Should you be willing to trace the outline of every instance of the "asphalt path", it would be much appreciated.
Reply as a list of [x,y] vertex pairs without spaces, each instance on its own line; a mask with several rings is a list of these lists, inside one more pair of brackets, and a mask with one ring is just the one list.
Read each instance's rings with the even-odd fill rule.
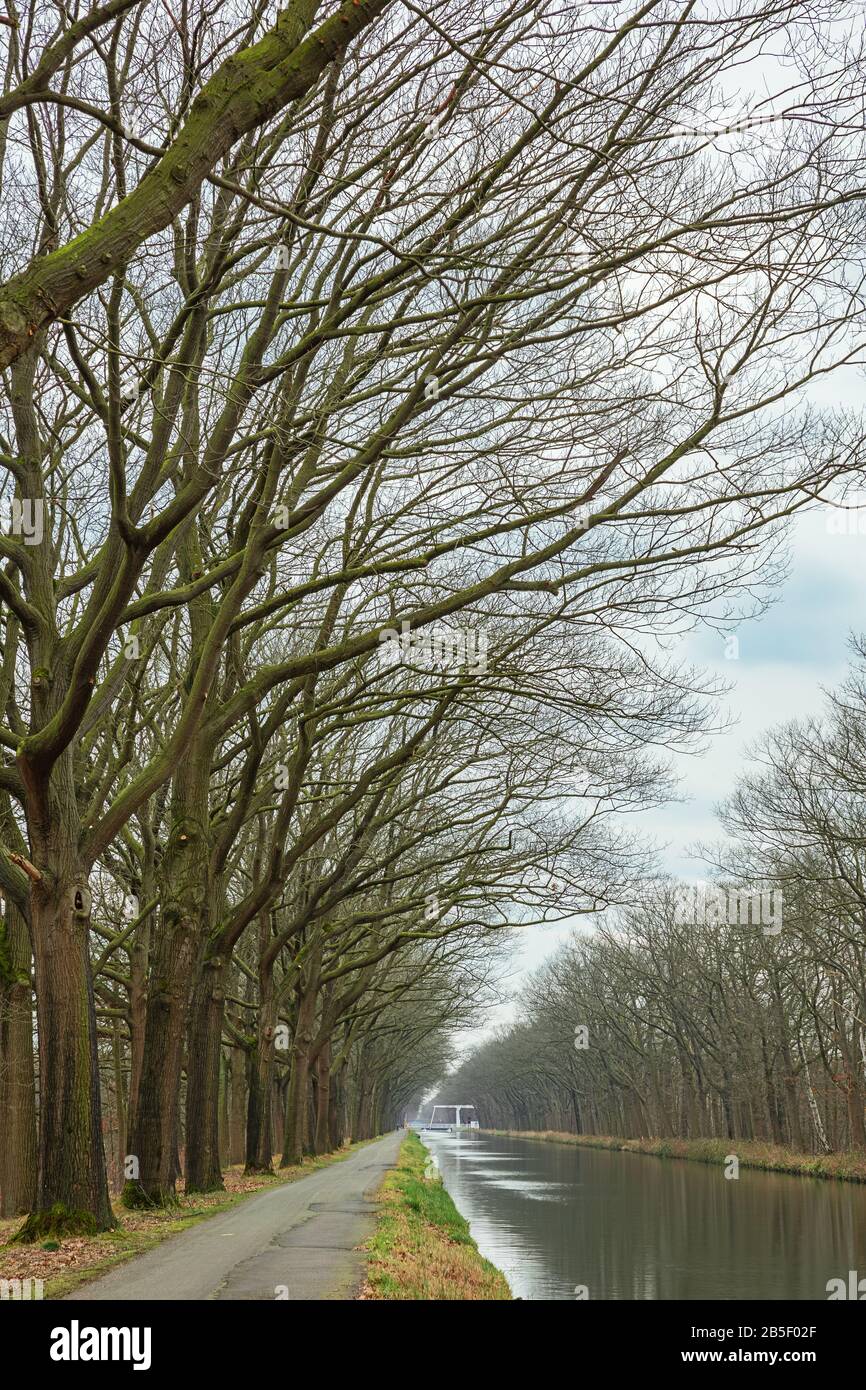
[[376,1193],[387,1170],[395,1164],[403,1135],[400,1131],[359,1149],[348,1158],[302,1178],[244,1201],[230,1211],[204,1221],[69,1295],[66,1301],[138,1300],[320,1300],[354,1298],[363,1282],[365,1259],[358,1247],[375,1229]]

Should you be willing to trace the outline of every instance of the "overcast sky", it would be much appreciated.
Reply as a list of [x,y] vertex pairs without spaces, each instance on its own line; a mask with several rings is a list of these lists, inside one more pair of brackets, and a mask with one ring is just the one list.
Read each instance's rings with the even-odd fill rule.
[[[715,840],[721,833],[714,809],[732,790],[747,764],[749,744],[775,723],[821,712],[824,690],[840,683],[848,665],[850,632],[866,631],[866,491],[844,500],[863,511],[843,514],[848,534],[838,534],[841,513],[829,505],[804,512],[791,525],[789,536],[789,575],[766,613],[737,627],[738,658],[726,659],[724,635],[699,627],[668,654],[720,678],[732,688],[720,704],[726,731],[709,738],[701,754],[674,756],[681,800],[628,818],[658,849],[659,870],[693,880],[708,877],[707,867],[696,854],[697,843]],[[790,89],[784,100],[768,101],[771,90],[785,91],[784,70],[768,53],[731,73],[730,108],[713,116],[720,125],[756,111],[783,110],[795,100]],[[512,967],[505,986],[514,997],[523,979],[571,934],[571,924],[515,930]],[[809,384],[808,401],[815,408],[863,408],[866,404],[863,365],[853,361],[848,366]],[[479,1028],[458,1038],[462,1050],[469,1050],[495,1027],[515,1017],[514,1003],[509,1001],[478,1022]]]
[[[745,622],[737,629],[738,659],[726,659],[724,637],[702,628],[683,639],[675,655],[721,677],[732,687],[722,706],[734,723],[727,731],[711,737],[703,755],[676,757],[682,800],[629,819],[659,847],[660,868],[691,879],[706,877],[706,868],[692,851],[699,840],[713,840],[720,834],[713,807],[732,791],[740,771],[746,766],[748,745],[767,728],[786,719],[820,712],[823,688],[835,686],[844,675],[848,659],[847,634],[866,629],[866,496],[862,497],[864,511],[844,514],[844,525],[862,529],[863,534],[832,534],[841,514],[828,508],[803,513],[790,531],[790,573],[769,610],[759,618]],[[516,992],[522,979],[569,935],[569,925],[525,929],[514,933],[513,963],[506,987]],[[513,1004],[506,1004],[480,1022],[480,1030],[460,1037],[461,1048],[470,1047],[492,1028],[514,1016]]]

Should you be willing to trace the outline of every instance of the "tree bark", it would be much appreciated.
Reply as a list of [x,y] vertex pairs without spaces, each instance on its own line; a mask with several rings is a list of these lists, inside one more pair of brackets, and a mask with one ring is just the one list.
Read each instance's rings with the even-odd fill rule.
[[230,1052],[230,1144],[229,1161],[231,1165],[243,1164],[245,1160],[245,1132],[247,1101],[247,1084],[246,1080],[247,1062],[247,1051],[236,1045]]
[[147,979],[150,948],[150,916],[136,928],[130,955],[130,989],[129,1002],[130,1024],[130,1073],[127,1110],[127,1134],[131,1134],[134,1129],[142,1075],[147,1008]]
[[31,959],[30,941],[24,917],[11,901],[6,902],[3,922],[0,926],[0,1216],[13,1216],[27,1213],[35,1202],[37,1186],[37,1142],[33,1042],[33,1007],[30,977]]
[[224,1014],[226,963],[221,956],[205,959],[197,973],[190,1005],[186,1115],[186,1190],[204,1192],[224,1190],[224,1184],[221,1171],[219,1121],[221,1044]]
[[161,1205],[175,1201],[180,1089],[190,987],[194,967],[207,934],[209,918],[208,867],[210,846],[208,800],[211,747],[206,739],[196,740],[177,770],[171,805],[171,832],[161,867],[163,902],[149,980],[141,1081],[134,1127],[130,1133],[130,1157],[137,1162],[138,1177],[127,1181],[123,1194],[124,1204],[131,1207]]
[[280,1167],[285,1167],[299,1164],[308,1147],[310,1053],[312,1040],[312,1016],[315,1006],[315,992],[308,992],[301,1000],[292,1048],[290,1077],[287,1095],[285,1137]]
[[230,1159],[231,1125],[229,1105],[230,1091],[229,1083],[230,1075],[230,1069],[227,1053],[220,1047],[220,1104],[219,1141],[220,1163],[222,1168],[228,1166]]
[[[69,842],[64,845],[56,833],[53,846],[42,845],[35,851],[35,863],[42,876],[32,887],[31,914],[36,975],[40,1073],[39,1173],[36,1206],[16,1239],[33,1242],[47,1235],[73,1235],[111,1229],[116,1225],[109,1198],[103,1138],[95,1008],[88,947],[90,893],[81,867]],[[71,825],[59,812],[54,826]]]
[[256,1043],[251,1062],[251,1079],[247,1133],[247,1151],[245,1173],[271,1173],[273,1158],[272,1117],[272,1087],[276,1017],[276,1001],[274,992],[272,962],[268,960],[262,962],[259,974],[260,994],[260,1007]]
[[330,1067],[331,1049],[329,1039],[321,1047],[315,1060],[316,1088],[316,1124],[314,1140],[314,1150],[317,1155],[327,1154],[332,1149],[331,1127],[331,1076]]

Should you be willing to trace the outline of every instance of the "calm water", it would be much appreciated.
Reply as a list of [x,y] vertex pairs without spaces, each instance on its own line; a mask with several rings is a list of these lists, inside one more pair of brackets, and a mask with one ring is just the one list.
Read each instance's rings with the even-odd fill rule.
[[505,1273],[514,1294],[525,1299],[574,1299],[576,1285],[587,1286],[589,1299],[774,1299],[827,1300],[826,1282],[854,1270],[866,1277],[866,1186],[740,1169],[739,1179],[726,1179],[720,1166],[461,1132],[456,1135],[425,1133],[421,1137],[435,1155],[445,1183],[483,1254]]

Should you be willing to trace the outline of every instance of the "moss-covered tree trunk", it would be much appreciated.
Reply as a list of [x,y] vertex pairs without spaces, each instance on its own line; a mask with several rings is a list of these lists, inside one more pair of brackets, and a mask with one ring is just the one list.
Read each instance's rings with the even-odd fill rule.
[[291,1072],[287,1095],[285,1136],[281,1161],[281,1168],[297,1164],[309,1149],[308,1128],[310,1080],[310,1070],[321,958],[321,946],[312,954],[300,993],[297,1018],[291,1053]]
[[332,1146],[331,1123],[331,1047],[329,1038],[322,1045],[315,1060],[316,1090],[316,1123],[314,1141],[314,1152],[320,1155],[330,1152]]
[[333,1147],[338,1148],[343,1144],[347,1136],[346,1130],[347,1124],[344,1081],[346,1061],[343,1057],[332,1070],[330,1092],[330,1136]]
[[227,1055],[221,1046],[220,1051],[220,1107],[219,1130],[219,1150],[221,1167],[229,1166],[230,1156],[229,1064]]
[[246,1070],[247,1066],[247,1054],[243,1048],[236,1046],[230,1049],[229,1072],[230,1100],[230,1137],[229,1160],[230,1165],[240,1164],[245,1161],[245,1137],[247,1094]]
[[273,978],[273,962],[268,959],[261,962],[259,971],[260,1005],[256,1040],[251,1062],[251,1080],[247,1132],[246,1173],[271,1173],[273,1152],[272,1107],[271,1099],[276,1033],[276,1002]]
[[250,1049],[247,1059],[247,1102],[245,1132],[245,1151],[244,1155],[245,1173],[250,1174],[257,1172],[258,1157],[262,1125],[262,1112],[264,1101],[261,1088],[258,1041]]
[[30,827],[37,880],[31,884],[31,920],[36,980],[40,1091],[39,1138],[39,1175],[35,1207],[19,1236],[22,1241],[35,1240],[46,1234],[73,1234],[110,1229],[117,1224],[110,1206],[103,1138],[95,1008],[89,954],[90,892],[76,848],[78,821],[72,782],[71,756],[66,751],[54,768],[50,786],[39,799],[49,812]]
[[190,987],[208,927],[207,883],[210,843],[208,809],[208,791],[211,751],[209,741],[197,738],[179,766],[172,789],[170,836],[161,864],[162,906],[150,966],[141,1080],[133,1128],[130,1132],[129,1156],[138,1174],[125,1183],[123,1203],[131,1207],[167,1204],[175,1200],[180,1091]]
[[272,1080],[271,1096],[272,1100],[271,1108],[273,1141],[274,1151],[282,1153],[285,1137],[286,1094],[288,1082],[288,1075],[281,1076],[276,1071]]
[[[137,927],[131,948],[129,1006],[130,1030],[130,1073],[128,1093],[127,1116],[128,1133],[131,1134],[134,1127],[142,1075],[147,1008],[147,978],[150,949],[151,926],[149,916]],[[144,890],[149,902],[152,891],[152,884]]]
[[148,996],[142,1072],[134,1129],[130,1132],[129,1158],[137,1175],[126,1182],[123,1195],[124,1203],[130,1207],[166,1204],[175,1198],[179,1096],[187,1006],[187,989],[195,955],[198,922],[174,903],[164,910],[160,946],[153,964]]
[[373,1095],[371,1086],[365,1086],[361,1093],[358,1118],[356,1138],[362,1140],[371,1138],[374,1132],[373,1125]]
[[209,956],[204,959],[196,973],[190,1006],[186,1115],[186,1190],[205,1192],[222,1190],[224,1186],[221,1169],[219,1120],[221,1045],[225,1000],[226,960],[221,956]]
[[24,917],[12,901],[6,901],[0,929],[0,1216],[12,1216],[27,1213],[35,1203],[37,1184],[37,1142],[33,1042],[33,1007],[30,977],[31,963],[30,941]]
[[116,1144],[115,1159],[112,1181],[112,1192],[119,1192],[122,1188],[124,1180],[124,1161],[126,1149],[128,1114],[125,1102],[123,1070],[123,1046],[121,1037],[119,1020],[115,1019],[112,1043],[112,1056],[114,1076],[115,1121],[115,1140]]
[[293,1045],[290,1081],[287,1096],[285,1137],[280,1167],[287,1167],[300,1163],[308,1147],[309,1078],[310,1074],[309,1039],[304,1043],[303,1039]]

